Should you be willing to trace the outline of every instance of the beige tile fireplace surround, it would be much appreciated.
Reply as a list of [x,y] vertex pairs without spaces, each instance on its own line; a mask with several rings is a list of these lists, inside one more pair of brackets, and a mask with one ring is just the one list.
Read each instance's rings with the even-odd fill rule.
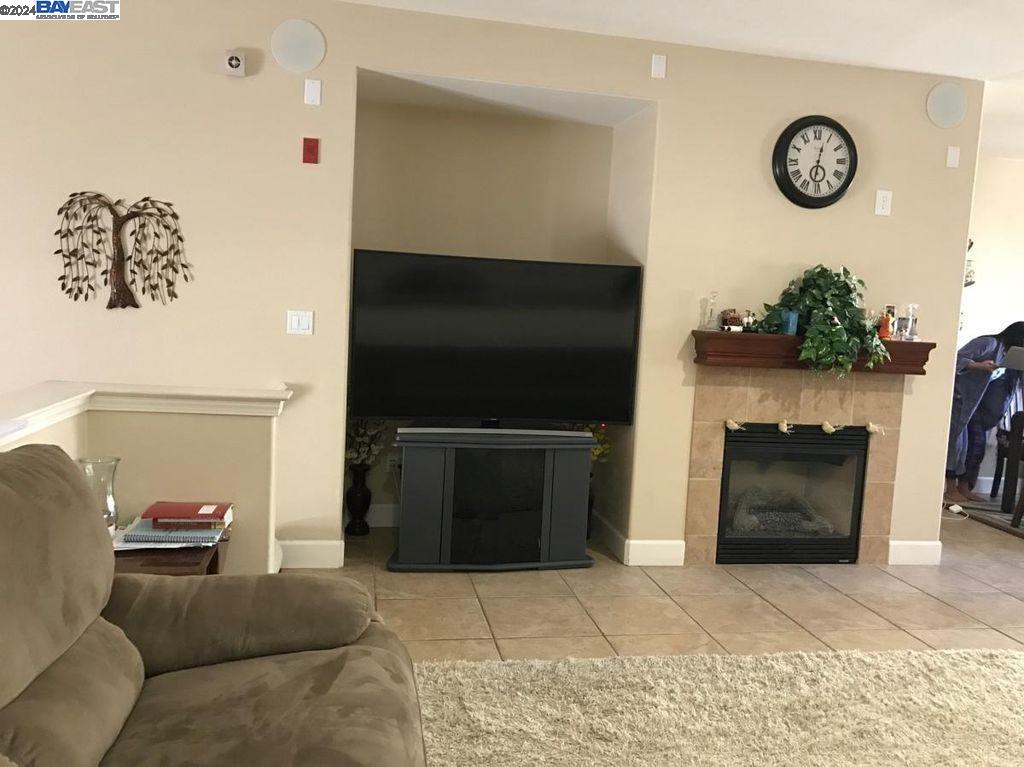
[[777,422],[785,420],[793,424],[865,425],[870,422],[884,426],[885,434],[872,435],[869,448],[860,540],[859,563],[882,564],[888,562],[891,523],[904,389],[904,375],[855,373],[843,379],[830,375],[819,375],[808,371],[697,366],[687,508],[684,536],[687,565],[715,562],[726,418],[741,422]]

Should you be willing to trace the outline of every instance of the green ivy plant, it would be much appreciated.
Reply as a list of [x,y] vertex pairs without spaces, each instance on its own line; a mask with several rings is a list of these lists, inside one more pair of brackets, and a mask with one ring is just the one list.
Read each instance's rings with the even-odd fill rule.
[[807,363],[812,370],[833,373],[840,377],[848,375],[862,353],[866,356],[866,367],[870,368],[889,360],[889,355],[873,323],[866,317],[863,305],[863,290],[867,285],[844,267],[838,272],[820,264],[807,270],[784,290],[776,304],[765,304],[765,317],[758,323],[757,331],[767,333],[782,333],[788,311],[794,311],[798,314],[797,333],[803,336],[799,359]]

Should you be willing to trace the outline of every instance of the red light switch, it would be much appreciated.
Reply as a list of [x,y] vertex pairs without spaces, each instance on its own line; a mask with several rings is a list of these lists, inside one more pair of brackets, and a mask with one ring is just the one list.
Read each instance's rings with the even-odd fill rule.
[[304,137],[303,141],[302,162],[309,164],[319,164],[319,146],[320,140],[317,138]]

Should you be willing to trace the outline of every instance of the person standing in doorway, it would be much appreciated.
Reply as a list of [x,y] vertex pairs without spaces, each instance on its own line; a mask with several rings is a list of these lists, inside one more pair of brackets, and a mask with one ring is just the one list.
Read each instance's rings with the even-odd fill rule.
[[992,418],[975,418],[984,400],[986,414],[998,412],[997,422],[1009,405],[1012,395],[1020,381],[1020,371],[1008,371],[1002,367],[1003,358],[1011,347],[1024,346],[1024,322],[1015,322],[997,334],[977,337],[966,344],[958,351],[947,456],[945,502],[951,504],[984,500],[972,493],[969,468],[979,465],[984,454],[987,429],[983,428]]

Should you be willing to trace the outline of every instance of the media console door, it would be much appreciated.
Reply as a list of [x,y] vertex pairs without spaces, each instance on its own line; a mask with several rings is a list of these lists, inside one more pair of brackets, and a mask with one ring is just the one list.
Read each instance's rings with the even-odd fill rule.
[[597,443],[589,432],[479,429],[407,429],[399,429],[395,444],[403,449],[403,459],[398,548],[387,564],[391,570],[477,570],[585,567],[593,563],[586,553],[586,538],[591,448]]

